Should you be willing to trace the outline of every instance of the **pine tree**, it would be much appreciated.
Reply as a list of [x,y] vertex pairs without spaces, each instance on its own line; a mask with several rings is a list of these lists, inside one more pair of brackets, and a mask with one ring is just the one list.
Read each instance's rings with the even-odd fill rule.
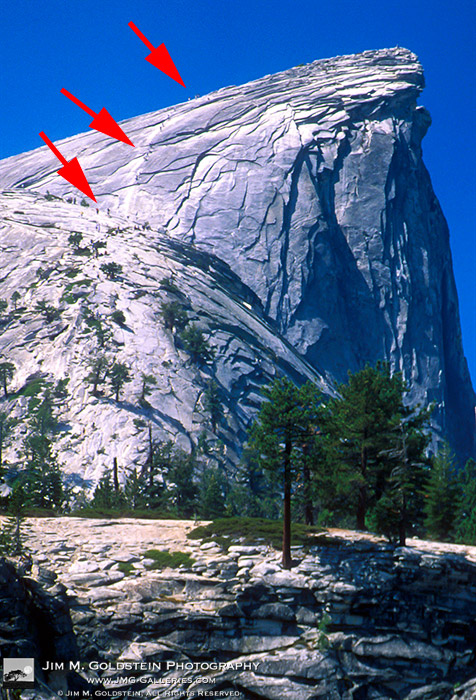
[[141,392],[139,399],[139,404],[142,406],[147,406],[148,404],[146,398],[148,396],[152,393],[152,386],[155,386],[157,384],[157,380],[153,375],[142,373],[141,376],[142,385]]
[[148,427],[148,452],[147,459],[141,474],[141,480],[144,484],[142,495],[142,502],[143,506],[153,509],[164,508],[166,500],[164,478],[164,474],[169,470],[173,446],[172,441],[162,442],[158,442],[153,439],[151,423]]
[[456,541],[470,545],[476,545],[476,463],[474,459],[470,458],[466,463],[464,468],[458,476],[458,485],[460,493],[459,506],[455,521],[456,523]]
[[216,433],[218,422],[223,415],[223,410],[218,386],[216,382],[211,381],[206,388],[203,395],[203,406],[205,410],[209,415],[213,432]]
[[202,517],[208,519],[216,519],[224,516],[226,511],[226,497],[227,485],[222,473],[216,468],[211,468],[204,471],[201,477],[199,488],[200,496],[200,501],[199,510]]
[[291,503],[292,485],[301,466],[303,445],[309,440],[310,426],[316,415],[314,398],[310,403],[310,396],[317,398],[316,389],[308,385],[299,390],[288,378],[277,379],[263,392],[265,400],[251,429],[249,445],[255,452],[259,463],[263,469],[276,475],[283,491],[283,531],[282,564],[284,569],[289,569],[292,564],[290,549],[291,543]]
[[127,504],[127,499],[122,489],[120,488],[117,477],[117,462],[115,462],[112,470],[105,473],[100,479],[94,491],[92,500],[90,506],[94,509],[99,511],[106,510],[122,510]]
[[68,238],[68,241],[73,248],[76,253],[80,250],[81,241],[83,240],[83,234],[79,232],[72,232]]
[[130,374],[129,368],[123,363],[115,362],[110,370],[108,374],[111,386],[115,394],[115,400],[119,402],[119,396],[122,389],[125,383],[132,381]]
[[123,271],[123,266],[115,262],[110,262],[101,264],[100,268],[108,278],[112,280],[116,279],[120,275],[121,275]]
[[197,465],[195,456],[180,449],[176,448],[171,454],[170,461],[166,468],[164,476],[166,491],[173,512],[180,517],[190,518],[195,512],[197,504],[197,499],[198,491],[195,479]]
[[187,313],[181,304],[177,301],[170,302],[166,302],[162,303],[160,312],[164,322],[165,328],[171,331],[176,330],[180,332],[184,329],[188,321]]
[[191,324],[184,329],[180,334],[180,338],[186,351],[190,354],[192,361],[198,363],[205,362],[212,359],[214,355],[214,351],[209,346],[205,339],[202,331],[195,325]]
[[456,477],[455,458],[448,444],[443,443],[436,455],[433,457],[432,464],[424,494],[425,527],[432,538],[439,540],[446,540],[450,538],[460,506],[458,483]]
[[8,415],[4,412],[0,412],[0,479],[3,475],[3,451],[5,446],[8,442],[10,436],[15,425],[16,421],[8,417]]
[[36,303],[36,311],[43,315],[47,323],[51,323],[57,320],[61,317],[61,310],[47,303],[47,302],[43,300]]
[[17,310],[17,306],[18,302],[21,298],[21,296],[17,289],[12,293],[11,300],[15,311]]
[[348,383],[338,386],[339,397],[328,400],[320,413],[320,418],[323,438],[321,443],[325,452],[326,468],[333,473],[334,488],[341,494],[345,491],[356,512],[356,524],[358,529],[366,529],[366,518],[369,502],[378,500],[383,492],[390,466],[383,452],[392,445],[392,436],[401,419],[408,414],[402,402],[406,388],[400,374],[391,375],[387,365],[380,363],[374,368],[368,365],[362,370],[349,376]]
[[101,354],[93,358],[89,365],[90,371],[85,380],[93,386],[92,393],[96,396],[98,392],[98,386],[104,382],[108,371],[108,361],[105,355]]
[[8,385],[10,381],[13,377],[16,369],[15,365],[11,362],[0,362],[0,382],[2,383],[5,397],[8,397]]
[[388,460],[391,470],[386,481],[383,493],[375,506],[373,514],[375,529],[387,536],[391,540],[398,536],[399,546],[405,546],[407,533],[421,518],[423,489],[426,481],[427,465],[425,453],[430,437],[426,430],[430,411],[417,411],[405,420],[399,420],[395,428],[394,438],[389,432],[389,441],[395,442],[390,448],[383,451],[384,457]]
[[127,478],[124,488],[124,496],[126,504],[133,510],[137,510],[146,506],[144,495],[145,490],[143,481],[140,479],[136,468],[134,468]]
[[60,469],[53,451],[53,438],[58,426],[58,422],[54,414],[54,409],[51,395],[47,390],[40,404],[29,420],[29,431],[23,443],[26,460],[25,470],[22,476],[21,484],[26,495],[26,502],[28,506],[50,509],[56,509],[61,508],[65,500],[65,493]]
[[94,241],[90,244],[93,249],[95,253],[95,257],[98,258],[99,256],[99,251],[100,249],[104,249],[107,247],[107,243],[104,241]]

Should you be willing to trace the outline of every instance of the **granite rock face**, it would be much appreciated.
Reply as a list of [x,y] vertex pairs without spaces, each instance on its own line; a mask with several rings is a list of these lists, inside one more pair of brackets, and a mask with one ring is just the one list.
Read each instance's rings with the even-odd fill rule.
[[[68,592],[80,658],[92,671],[83,674],[84,681],[101,683],[118,694],[143,692],[137,696],[178,697],[225,697],[302,700],[468,700],[474,697],[476,641],[476,548],[411,540],[406,548],[393,547],[357,533],[327,535],[308,549],[293,548],[294,567],[288,572],[281,568],[280,553],[265,545],[233,544],[225,553],[216,543],[184,538],[194,524],[186,521],[93,521],[60,518],[41,523],[28,520],[29,541],[34,559],[33,574],[48,562]],[[195,563],[180,569],[150,570],[144,557],[149,547],[189,552]],[[48,546],[44,547],[46,529]]]
[[[42,669],[49,661],[52,668],[54,663],[70,665],[78,659],[78,647],[71,620],[68,600],[65,587],[59,583],[54,572],[37,567],[36,577],[25,576],[26,562],[18,568],[10,561],[0,557],[0,658],[35,658],[35,676],[40,692],[39,697],[49,697],[41,693],[47,686],[61,691],[87,689],[87,685],[77,674],[65,673],[60,680],[56,674],[44,673]],[[6,700],[10,696],[0,687],[0,697]]]
[[[263,314],[256,296],[227,265],[214,256],[158,233],[88,208],[32,194],[15,192],[0,195],[0,209],[3,217],[0,298],[10,300],[9,308],[0,320],[0,353],[16,366],[9,396],[0,398],[0,406],[18,422],[5,457],[10,466],[21,465],[24,423],[35,383],[55,387],[59,379],[69,380],[62,397],[55,400],[61,424],[57,444],[60,460],[72,483],[94,484],[117,457],[121,477],[135,467],[139,474],[147,459],[149,424],[155,440],[170,440],[187,451],[197,446],[200,435],[204,435],[210,447],[207,461],[214,463],[218,439],[223,445],[219,460],[231,469],[236,462],[250,422],[260,403],[261,389],[279,373],[293,377],[298,382],[309,378],[328,391],[328,384],[273,327]],[[163,304],[176,304],[184,311],[190,324],[199,327],[214,356],[205,362],[194,362],[175,331],[165,326],[161,311]],[[117,402],[107,381],[94,396],[88,380],[91,360],[101,354],[130,368],[132,381],[125,385]],[[213,428],[203,395],[212,380],[218,388],[222,414]],[[72,231],[83,234],[82,248],[102,239],[108,246],[97,256],[78,254],[67,240]],[[100,266],[113,262],[122,266],[122,274],[110,280]],[[41,301],[58,310],[57,318],[48,320],[37,306]],[[155,378],[145,403],[141,398],[144,374]],[[96,330],[98,322],[107,336],[101,347]],[[123,312],[125,322],[113,321],[113,314]],[[11,298],[16,291],[21,295],[15,310]]]
[[[447,435],[462,459],[475,452],[475,398],[463,352],[447,227],[422,159],[421,141],[431,121],[427,111],[415,103],[423,87],[423,71],[414,53],[398,48],[318,61],[237,87],[229,87],[187,103],[122,122],[122,126],[137,147],[115,144],[100,134],[81,134],[58,144],[67,158],[79,157],[102,209],[133,224],[142,224],[178,243],[218,258],[252,296],[254,308],[329,385],[345,379],[347,371],[382,358],[401,371],[411,387],[411,402],[436,403],[433,418],[436,433]],[[0,163],[0,184],[18,191],[25,189],[64,197],[78,194],[56,175],[56,160],[46,148],[9,159]]]

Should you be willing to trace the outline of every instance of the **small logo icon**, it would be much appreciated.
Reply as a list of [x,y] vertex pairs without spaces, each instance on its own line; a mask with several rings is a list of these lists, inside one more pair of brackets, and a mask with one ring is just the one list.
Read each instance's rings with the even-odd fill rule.
[[27,689],[34,688],[34,658],[3,658],[3,687],[7,689]]

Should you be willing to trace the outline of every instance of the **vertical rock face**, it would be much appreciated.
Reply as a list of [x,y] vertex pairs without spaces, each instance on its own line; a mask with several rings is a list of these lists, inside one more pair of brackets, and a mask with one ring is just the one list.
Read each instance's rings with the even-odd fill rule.
[[[421,141],[431,121],[427,111],[415,103],[423,87],[423,71],[414,53],[398,48],[319,61],[237,87],[229,87],[190,102],[126,121],[122,126],[137,146],[134,150],[95,134],[79,135],[61,144],[66,157],[79,156],[102,208],[159,231],[223,260],[257,298],[274,328],[330,383],[344,380],[348,371],[383,358],[402,372],[410,387],[411,402],[436,403],[433,418],[436,431],[448,437],[462,459],[475,452],[475,399],[463,350],[447,226],[422,160]],[[64,195],[73,190],[56,176],[54,158],[46,149],[5,160],[0,166],[0,184]]]

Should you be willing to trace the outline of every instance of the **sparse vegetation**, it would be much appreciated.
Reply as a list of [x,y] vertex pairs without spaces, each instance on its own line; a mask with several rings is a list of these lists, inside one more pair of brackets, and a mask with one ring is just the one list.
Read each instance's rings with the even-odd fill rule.
[[107,245],[107,243],[108,242],[99,240],[100,241],[94,241],[90,244],[95,254],[95,257],[98,258],[99,256],[99,250],[102,249],[106,249]]
[[114,310],[116,311],[112,312],[110,316],[111,320],[121,326],[125,325],[126,321],[126,319],[125,315],[122,310]]
[[37,303],[35,308],[37,312],[43,315],[47,323],[51,323],[61,318],[61,310],[42,300]]
[[152,549],[145,552],[144,556],[148,559],[153,559],[154,563],[146,568],[153,569],[174,568],[178,568],[182,567],[186,568],[190,568],[195,561],[188,553],[180,552],[161,551],[156,549]]
[[170,302],[166,302],[162,303],[160,313],[164,322],[165,328],[171,331],[176,330],[179,332],[184,329],[188,321],[187,314],[182,304],[177,301]]
[[214,355],[214,351],[209,345],[204,336],[202,331],[195,324],[190,324],[181,332],[179,337],[183,344],[184,348],[190,355],[193,362],[199,363],[206,362],[212,359]]
[[[226,549],[232,544],[240,543],[247,545],[265,544],[279,549],[281,545],[283,525],[282,520],[271,520],[260,518],[234,517],[218,519],[209,524],[198,526],[186,536],[191,539],[198,539],[207,542],[216,542]],[[316,527],[298,523],[293,526],[291,545],[296,546],[308,546],[315,543],[315,539],[321,531]]]
[[176,285],[174,284],[173,279],[172,277],[168,278],[164,277],[159,283],[160,287],[165,290],[172,293],[180,293],[180,291]]
[[125,383],[132,381],[129,368],[124,363],[115,362],[112,367],[109,371],[108,374],[111,385],[115,395],[115,400],[119,401],[120,393]]
[[12,379],[15,373],[16,368],[13,362],[4,361],[0,363],[0,381],[2,385],[5,397],[8,397],[8,385]]
[[129,562],[119,562],[117,566],[118,571],[125,574],[127,577],[127,575],[131,575],[135,570],[133,565]]
[[79,232],[74,232],[69,235],[68,240],[68,241],[73,248],[75,253],[79,251],[81,247],[81,243],[83,239],[83,234]]
[[120,275],[121,275],[123,271],[123,266],[115,262],[105,263],[101,264],[100,268],[109,279],[114,280]]
[[11,300],[11,302],[13,305],[15,312],[17,309],[17,305],[21,297],[20,293],[16,290],[12,293]]

